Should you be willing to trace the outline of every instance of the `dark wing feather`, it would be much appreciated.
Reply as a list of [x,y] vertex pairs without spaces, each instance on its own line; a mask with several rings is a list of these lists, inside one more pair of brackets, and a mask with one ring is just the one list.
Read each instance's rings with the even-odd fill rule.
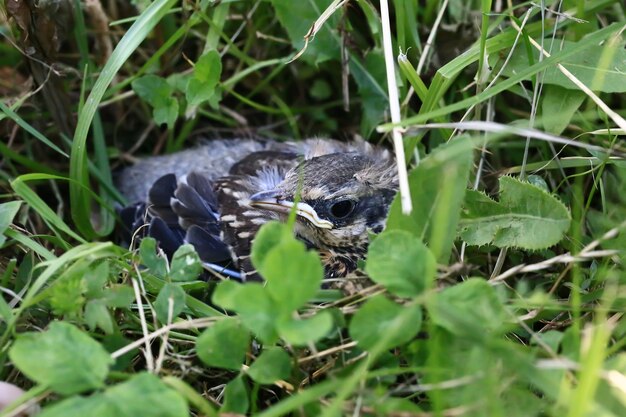
[[156,239],[160,246],[169,257],[184,243],[190,243],[195,247],[203,261],[213,263],[222,263],[232,261],[227,245],[220,240],[220,231],[219,216],[216,197],[213,191],[213,184],[201,174],[192,172],[179,181],[174,174],[167,174],[157,180],[149,190],[149,212],[152,218],[148,231],[148,235]]

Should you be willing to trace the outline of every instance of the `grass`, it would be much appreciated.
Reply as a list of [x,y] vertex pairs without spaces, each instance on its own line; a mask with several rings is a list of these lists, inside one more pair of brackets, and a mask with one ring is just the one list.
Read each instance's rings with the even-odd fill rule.
[[[11,415],[36,402],[46,415],[80,416],[88,409],[103,416],[136,415],[160,416],[238,414],[244,415],[527,416],[620,416],[626,414],[624,290],[626,169],[622,139],[626,127],[624,30],[626,23],[624,4],[613,0],[551,2],[547,11],[532,3],[393,0],[389,4],[389,23],[378,2],[314,0],[155,2],[87,7],[79,1],[53,11],[31,9],[27,2],[6,3],[0,25],[0,130],[5,138],[0,145],[0,288],[0,379],[21,386],[27,393],[1,414]],[[173,152],[211,138],[254,136],[289,140],[322,135],[348,141],[359,136],[404,155],[408,172],[389,216],[388,229],[375,240],[364,268],[375,284],[351,295],[319,289],[322,276],[316,260],[280,225],[265,227],[252,259],[269,282],[266,286],[203,281],[196,256],[185,247],[169,265],[146,239],[134,253],[116,243],[115,208],[124,202],[112,183],[117,170],[144,155]]]

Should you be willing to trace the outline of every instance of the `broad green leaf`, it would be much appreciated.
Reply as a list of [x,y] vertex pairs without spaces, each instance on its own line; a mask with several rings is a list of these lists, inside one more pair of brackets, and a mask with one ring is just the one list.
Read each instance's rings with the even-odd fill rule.
[[[383,295],[377,295],[369,300],[359,309],[351,320],[349,328],[350,336],[357,342],[360,348],[368,350],[375,346],[384,338],[384,349],[389,349],[403,344],[409,341],[417,334],[421,327],[422,319],[421,307],[417,305],[401,306],[389,300]],[[411,314],[405,314],[409,309]]]
[[85,322],[90,329],[94,330],[99,327],[101,329],[107,334],[112,334],[114,329],[113,326],[113,322],[110,314],[105,304],[102,300],[90,300],[85,307],[84,316]]
[[107,351],[97,342],[73,325],[63,322],[52,322],[47,330],[43,332],[30,332],[19,335],[9,351],[9,356],[14,365],[28,377],[38,383],[48,386],[54,391],[63,395],[70,395],[102,387],[106,376],[113,361]]
[[139,97],[149,104],[153,109],[153,117],[155,122],[159,125],[166,123],[169,129],[173,128],[179,113],[179,105],[177,100],[174,96],[174,88],[164,79],[158,76],[150,74],[134,80],[132,83],[132,87]]
[[283,313],[287,314],[301,307],[308,301],[315,296],[320,287],[324,272],[318,254],[307,250],[302,242],[297,241],[292,237],[292,241],[283,242],[269,253],[263,265],[259,270],[267,282],[266,288]]
[[265,287],[284,315],[288,315],[295,310],[301,307],[315,295],[320,287],[323,276],[323,269],[318,254],[312,251],[308,251],[303,243],[295,239],[288,225],[280,223],[268,223],[261,228],[254,241],[252,252],[252,260],[257,269],[267,282]]
[[161,323],[166,323],[173,322],[176,317],[182,312],[185,306],[186,298],[186,292],[178,285],[170,283],[166,283],[161,289],[154,304],[154,308],[158,319]]
[[374,281],[385,286],[392,293],[401,297],[412,297],[418,295],[428,287],[436,271],[436,261],[431,251],[424,245],[420,239],[408,232],[400,230],[391,230],[383,233],[372,242],[369,247],[366,264],[366,272]]
[[142,239],[140,244],[139,253],[142,264],[146,266],[150,271],[153,274],[158,277],[164,277],[167,273],[167,260],[163,257],[157,254],[157,250],[156,239],[149,237]]
[[278,222],[269,222],[262,226],[254,240],[251,253],[251,258],[254,265],[258,267],[264,263],[266,257],[274,247],[278,246],[283,241],[289,239],[291,232],[285,225]]
[[[595,91],[610,93],[626,92],[626,79],[624,75],[626,71],[626,51],[623,44],[619,45],[612,42],[598,42],[589,45],[579,52],[566,57],[560,63],[585,85]],[[567,89],[580,90],[577,86],[558,70],[557,66],[549,66],[542,78],[542,83],[557,85]],[[504,71],[505,75],[510,76],[517,74],[529,66],[528,57],[526,53],[518,53],[513,55]],[[552,55],[575,47],[585,42],[585,38],[579,42],[565,41],[556,41]],[[544,44],[546,48],[550,45],[551,39],[545,39]]]
[[554,196],[538,187],[511,177],[505,176],[500,178],[500,201],[496,202],[480,192],[472,190],[467,190],[462,218],[459,223],[459,236],[470,245],[481,245],[490,244],[500,247],[516,247],[532,250],[547,248],[559,242],[570,227],[570,214],[566,207]]
[[213,294],[213,302],[223,308],[237,313],[243,325],[256,336],[266,344],[272,344],[277,340],[278,336],[275,327],[278,320],[279,310],[264,287],[258,283],[247,283],[244,285],[236,283],[232,281],[223,281],[217,285],[217,287]]
[[376,126],[384,120],[385,114],[388,111],[389,101],[386,90],[386,68],[382,49],[377,48],[369,52],[363,61],[351,55],[350,64],[350,71],[355,80],[358,87],[359,97],[362,97],[362,113],[360,129],[364,137],[369,137]]
[[102,299],[108,307],[117,308],[128,308],[130,304],[134,299],[134,292],[132,288],[128,285],[112,285],[103,291]]
[[502,332],[510,318],[492,286],[482,279],[478,278],[471,278],[466,281],[448,288],[434,295],[427,302],[428,311],[434,323],[455,335],[477,340],[486,340],[494,333],[498,334]]
[[555,85],[546,85],[543,90],[542,99],[542,121],[545,131],[559,136],[566,128],[575,112],[576,112],[587,96],[583,92],[576,90],[571,90]]
[[289,377],[291,373],[291,358],[281,347],[270,347],[269,348],[265,348],[261,354],[250,367],[247,372],[250,377],[256,382],[260,384],[271,384],[278,380],[285,379]]
[[0,204],[0,248],[6,240],[6,238],[4,235],[5,230],[10,226],[19,209],[21,205],[21,201],[12,201]]
[[169,277],[174,281],[180,282],[183,281],[191,281],[196,279],[202,271],[202,265],[199,257],[193,246],[189,244],[184,244],[179,247],[173,255],[170,268]]
[[194,107],[211,98],[215,92],[215,89],[220,78],[222,69],[220,54],[214,50],[210,50],[199,58],[194,67],[193,77],[189,79],[186,88],[186,97],[189,107]]
[[[295,2],[291,0],[270,0],[273,6],[277,17],[282,26],[284,26],[295,49],[300,50],[304,45],[304,37],[307,33],[313,24],[327,7],[331,4],[332,0],[321,0],[299,1]],[[338,41],[334,36],[331,30],[336,27],[338,20],[338,15],[332,17],[326,22],[324,26],[309,43],[306,52],[300,59],[315,63],[316,65],[332,59],[336,60],[340,60],[340,45]]]
[[190,414],[185,400],[176,392],[169,388],[154,375],[146,373],[141,373],[133,376],[127,381],[107,389],[103,392],[87,397],[74,396],[58,403],[47,407],[37,416],[41,417],[82,417],[86,416],[109,417],[186,417]]
[[402,213],[399,195],[395,198],[390,208],[390,212],[387,224],[387,230],[404,230],[410,232],[426,243],[439,263],[448,263],[453,243],[456,237],[456,229],[460,215],[463,196],[466,189],[473,156],[473,150],[471,142],[465,137],[461,137],[436,149],[423,160],[418,167],[409,173],[409,182],[413,207],[412,213],[408,216]]
[[310,343],[318,341],[332,330],[333,319],[331,315],[328,311],[321,311],[311,317],[306,319],[293,319],[287,320],[278,324],[278,331],[282,339],[294,346],[304,346]]
[[250,340],[249,333],[242,326],[238,319],[229,317],[217,321],[212,327],[208,328],[197,338],[196,349],[198,356],[206,365],[226,369],[237,370],[241,369]]
[[229,413],[245,415],[249,408],[249,402],[248,393],[243,375],[239,375],[227,384],[224,391],[224,402],[222,408],[219,410],[223,413]]

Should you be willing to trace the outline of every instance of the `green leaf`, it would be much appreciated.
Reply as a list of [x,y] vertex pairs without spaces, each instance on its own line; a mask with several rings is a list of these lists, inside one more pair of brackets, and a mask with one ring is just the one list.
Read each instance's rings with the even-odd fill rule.
[[220,411],[223,413],[228,413],[244,415],[246,414],[249,408],[249,402],[248,393],[243,375],[239,375],[227,384],[224,391],[224,403]]
[[559,242],[570,227],[570,214],[566,207],[554,196],[538,187],[511,177],[505,176],[500,178],[500,202],[495,202],[480,191],[468,190],[465,197],[465,206],[459,226],[459,236],[470,245],[481,245],[490,244],[500,247],[516,247],[532,250],[547,248]]
[[244,285],[231,281],[223,281],[217,285],[217,287],[213,294],[213,302],[225,309],[235,311],[238,315],[243,325],[262,341],[266,344],[272,344],[277,340],[278,336],[275,328],[279,313],[276,305],[264,287],[258,283],[247,283]]
[[399,195],[395,198],[390,208],[390,212],[387,224],[387,230],[404,230],[410,232],[426,243],[434,255],[438,262],[447,264],[456,235],[456,230],[460,215],[463,198],[466,189],[473,156],[472,142],[465,137],[461,137],[439,147],[426,157],[409,175],[409,181],[413,211],[408,217],[402,213]]
[[52,322],[46,332],[30,332],[19,335],[9,351],[9,356],[14,365],[28,377],[38,383],[48,386],[54,391],[63,395],[70,395],[102,387],[106,376],[113,361],[107,351],[97,342],[73,325],[63,322]]
[[220,54],[215,50],[210,50],[199,58],[194,67],[194,75],[189,80],[186,87],[186,97],[189,107],[194,107],[210,99],[215,92],[215,89],[220,79],[222,68]]
[[307,319],[299,319],[287,320],[278,324],[278,331],[282,339],[294,346],[304,346],[310,343],[317,341],[329,333],[332,328],[333,320],[332,315],[327,311],[320,311],[313,316]]
[[146,266],[150,271],[153,274],[158,277],[164,277],[167,273],[167,260],[158,254],[157,253],[156,239],[150,237],[146,237],[141,240],[139,252],[142,264]]
[[89,397],[72,397],[45,408],[38,417],[82,417],[87,416],[110,417],[187,417],[189,413],[185,400],[176,392],[168,387],[155,376],[147,373],[141,373],[131,377],[128,381],[109,388],[103,392],[95,394]]
[[237,318],[225,318],[218,321],[211,327],[207,329],[197,338],[196,349],[198,356],[206,365],[221,368],[235,370],[240,370],[249,345],[250,339],[249,333],[242,326],[240,322]]
[[256,382],[260,384],[270,384],[289,377],[291,373],[291,358],[281,347],[270,347],[265,349],[248,370],[248,375]]
[[6,238],[4,235],[5,230],[10,226],[19,209],[21,205],[21,201],[12,201],[0,204],[0,248],[6,240]]
[[484,280],[479,278],[471,278],[459,284],[448,288],[430,298],[427,304],[428,310],[434,323],[456,335],[469,338],[473,340],[486,340],[494,333],[500,333],[505,330],[505,325],[509,318],[505,308],[496,293],[494,288]]
[[374,281],[385,286],[392,293],[401,297],[412,297],[418,295],[425,290],[435,275],[436,269],[436,261],[431,251],[422,243],[420,239],[408,232],[400,230],[386,231],[374,240],[369,246],[366,264],[366,272]]
[[197,279],[202,271],[202,265],[199,257],[193,246],[189,244],[184,244],[177,249],[172,258],[169,275],[172,281],[180,282],[183,281],[191,281]]
[[[277,17],[282,26],[284,26],[295,49],[300,50],[304,45],[304,37],[308,32],[310,28],[326,8],[331,4],[332,0],[321,0],[299,1],[295,2],[291,0],[270,0],[273,6]],[[323,28],[316,34],[314,39],[309,42],[306,53],[300,59],[318,64],[322,63],[330,59],[340,60],[340,45],[337,39],[335,39],[330,29],[336,26],[338,21],[337,16],[332,16],[325,24]]]
[[76,316],[82,309],[86,300],[83,294],[85,287],[83,276],[90,265],[84,260],[80,260],[64,271],[63,273],[50,288],[50,292],[49,301],[54,313],[61,316],[65,315],[72,316]]
[[177,100],[174,96],[174,88],[164,79],[158,76],[150,74],[134,80],[131,85],[134,91],[153,108],[153,119],[159,125],[166,123],[169,129],[173,128],[179,113],[179,105]]
[[305,245],[300,241],[296,240],[286,224],[272,222],[263,226],[255,238],[252,249],[252,260],[257,269],[267,282],[265,287],[284,315],[289,316],[291,312],[301,307],[315,295],[320,287],[323,276],[323,268],[317,253],[306,249]]
[[135,297],[133,289],[127,285],[111,285],[109,288],[105,289],[103,295],[102,299],[108,307],[117,308],[128,308]]
[[[164,324],[172,322],[184,309],[186,301],[186,292],[178,285],[170,283],[166,283],[161,289],[154,304],[154,308],[159,321]],[[170,299],[171,301],[171,314],[170,311]]]
[[251,259],[254,265],[258,267],[262,266],[268,254],[283,241],[288,240],[292,232],[284,224],[277,222],[269,222],[262,226],[254,239],[251,251]]
[[546,131],[555,135],[560,135],[565,129],[570,122],[572,117],[586,98],[586,94],[578,90],[571,90],[555,85],[546,85],[543,90],[542,99],[542,123]]
[[110,275],[109,264],[109,262],[100,262],[95,265],[90,265],[89,269],[84,274],[83,279],[85,286],[85,295],[89,298],[97,298],[103,295],[104,291],[103,287],[107,284]]
[[315,296],[320,287],[324,272],[318,254],[312,251],[308,251],[303,243],[292,238],[292,242],[284,242],[269,253],[263,266],[259,271],[267,281],[266,288],[274,300],[279,303],[279,309],[287,314],[301,307],[308,301]]
[[84,314],[85,322],[90,329],[94,330],[99,327],[107,334],[113,334],[113,322],[110,314],[105,304],[102,300],[92,300],[86,303]]
[[[411,305],[404,307],[389,300],[383,295],[377,295],[366,302],[355,314],[350,323],[349,330],[351,337],[358,342],[358,346],[367,351],[379,343],[382,339],[386,339],[384,344],[386,350],[406,343],[412,339],[420,329],[422,321],[422,314],[420,305]],[[403,314],[409,309],[411,314]]]
[[[624,76],[626,72],[626,51],[623,44],[619,45],[609,41],[604,43],[600,42],[592,43],[579,52],[566,57],[560,63],[584,84],[593,90],[608,93],[621,93],[626,92],[626,80]],[[541,79],[544,84],[557,85],[567,89],[580,90],[577,86],[571,81],[555,66],[549,66]],[[517,74],[529,67],[528,55],[524,53],[516,53],[502,72],[509,77]],[[553,55],[573,48],[580,44],[584,44],[586,40],[584,39],[578,42],[564,41],[555,44]],[[545,39],[546,47],[551,43],[551,39]]]

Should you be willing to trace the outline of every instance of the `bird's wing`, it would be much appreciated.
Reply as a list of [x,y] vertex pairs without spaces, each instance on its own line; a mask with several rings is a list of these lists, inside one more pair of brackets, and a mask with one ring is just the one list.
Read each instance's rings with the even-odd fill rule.
[[235,256],[244,281],[262,280],[252,264],[250,257],[251,248],[254,238],[260,227],[268,221],[278,219],[277,214],[254,208],[249,205],[249,197],[256,193],[273,189],[285,177],[285,173],[297,165],[299,159],[297,154],[289,151],[285,152],[275,151],[264,151],[251,154],[232,167],[230,175],[218,179],[215,184],[215,188],[221,212],[222,240],[228,245]]

